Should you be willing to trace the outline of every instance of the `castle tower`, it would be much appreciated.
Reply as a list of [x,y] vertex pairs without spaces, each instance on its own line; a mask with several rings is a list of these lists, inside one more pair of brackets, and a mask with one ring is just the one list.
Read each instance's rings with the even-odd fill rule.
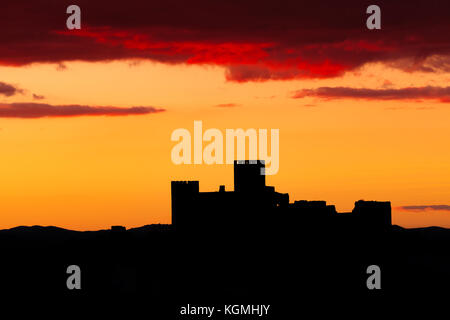
[[364,227],[374,231],[389,231],[392,225],[391,210],[391,202],[367,201],[360,200],[355,202],[355,206],[352,212],[358,215],[359,220],[361,225],[359,225]]
[[234,192],[262,192],[265,188],[266,184],[265,179],[265,164],[264,160],[238,160],[234,162]]
[[199,181],[172,181],[171,184],[172,211],[172,225],[176,228],[188,225],[189,219],[184,213],[189,211],[194,204],[194,200],[199,193]]

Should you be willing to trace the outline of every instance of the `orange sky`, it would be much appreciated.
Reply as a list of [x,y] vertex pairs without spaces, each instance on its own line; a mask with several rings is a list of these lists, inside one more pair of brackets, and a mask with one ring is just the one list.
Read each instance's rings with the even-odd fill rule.
[[[430,86],[449,82],[448,74],[407,73],[378,64],[369,64],[340,78],[236,83],[226,81],[223,68],[210,66],[167,65],[148,62],[121,61],[105,63],[67,62],[65,70],[58,70],[55,64],[35,64],[23,67],[0,67],[1,80],[25,90],[23,94],[0,98],[0,103],[29,101],[32,92],[46,97],[41,102],[55,105],[74,104],[127,107],[136,106],[154,106],[167,111],[150,115],[24,119],[0,118],[0,141],[2,148],[0,197],[1,229],[22,225],[50,225],[79,230],[95,230],[117,225],[133,227],[154,223],[170,223],[170,180],[200,180],[201,191],[216,190],[221,183],[232,189],[233,167],[225,165],[174,165],[171,161],[171,148],[176,144],[169,139],[173,129],[184,128],[193,131],[193,120],[202,120],[204,129],[265,128],[280,129],[280,168],[278,174],[267,178],[268,183],[281,192],[289,192],[291,200],[326,200],[340,211],[350,211],[355,200],[390,200],[393,207],[413,205],[440,205],[450,203],[450,151],[448,147],[450,110],[448,104],[431,101],[370,101],[350,99],[326,100],[316,98],[292,99],[293,93],[299,89],[342,86],[382,88],[388,78],[392,88]],[[408,227],[436,225],[450,227],[450,213],[445,211],[406,212],[393,209],[393,223]],[[236,104],[236,107],[217,107],[218,104]]]

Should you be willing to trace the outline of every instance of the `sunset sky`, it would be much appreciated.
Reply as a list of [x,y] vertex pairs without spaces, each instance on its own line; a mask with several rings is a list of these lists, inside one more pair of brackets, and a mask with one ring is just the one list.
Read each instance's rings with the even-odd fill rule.
[[[133,227],[154,223],[170,223],[170,180],[199,180],[201,191],[216,191],[221,183],[233,190],[233,168],[229,165],[174,165],[171,160],[171,133],[178,128],[185,128],[192,132],[194,120],[202,120],[204,128],[231,129],[240,128],[280,129],[280,165],[278,174],[266,178],[279,192],[290,193],[290,200],[325,200],[342,212],[351,211],[356,199],[392,201],[394,223],[405,227],[438,226],[450,227],[450,1],[375,1],[381,8],[382,30],[368,30],[366,9],[373,1],[254,1],[136,1],[36,1],[4,0],[0,7],[0,175],[0,229],[23,225],[51,225],[78,230],[106,229],[113,225]],[[66,9],[71,3],[81,7],[82,30],[68,30]]]

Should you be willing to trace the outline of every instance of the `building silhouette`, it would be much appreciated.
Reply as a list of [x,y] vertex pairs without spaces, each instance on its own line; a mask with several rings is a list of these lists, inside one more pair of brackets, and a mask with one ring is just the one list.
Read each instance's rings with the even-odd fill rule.
[[388,231],[391,227],[391,207],[390,202],[367,201],[360,200],[356,202],[352,212],[338,213],[333,205],[329,205],[324,201],[309,201],[303,200],[290,203],[288,194],[276,192],[274,187],[266,185],[264,171],[265,166],[264,161],[256,161],[243,160],[234,162],[234,191],[226,191],[224,186],[220,186],[218,191],[212,192],[199,192],[199,181],[172,181],[171,187],[172,197],[172,224],[176,231],[182,233],[191,233],[208,232],[218,234],[243,231],[251,234],[260,230],[274,229],[286,224],[300,227],[310,225],[318,225],[324,228],[348,230],[373,233]]

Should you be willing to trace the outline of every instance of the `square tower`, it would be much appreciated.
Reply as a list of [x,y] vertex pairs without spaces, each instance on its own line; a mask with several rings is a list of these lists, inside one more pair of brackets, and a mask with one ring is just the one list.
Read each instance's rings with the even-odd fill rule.
[[252,193],[264,191],[266,185],[265,178],[265,164],[264,160],[234,160],[234,192],[250,192]]

